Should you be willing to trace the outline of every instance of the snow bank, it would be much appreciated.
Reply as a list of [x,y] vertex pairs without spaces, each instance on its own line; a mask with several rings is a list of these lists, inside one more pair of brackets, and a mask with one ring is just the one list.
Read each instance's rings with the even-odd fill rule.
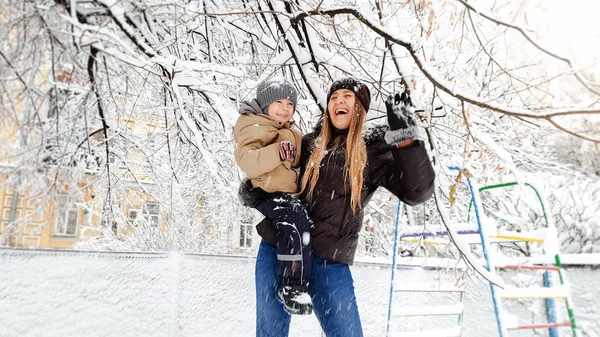
[[[0,249],[0,337],[55,336],[116,336],[121,337],[136,336],[178,336],[236,337],[254,335],[254,258],[197,255],[173,253],[149,254],[54,251]],[[359,308],[366,337],[380,337],[385,335],[390,274],[390,265],[358,264],[352,267]],[[600,269],[578,268],[567,269],[576,315],[582,336],[600,336],[599,308],[596,299],[600,294]],[[496,332],[489,287],[479,280],[468,280],[465,289],[463,337],[494,336]],[[399,293],[395,296],[394,307],[399,308],[436,305],[456,305],[460,293]],[[403,268],[396,273],[399,282],[415,283],[453,282],[462,272]],[[393,325],[395,331],[443,329],[454,326],[457,318],[440,316],[427,318],[413,317],[394,318]],[[315,316],[293,317],[290,337],[322,336]],[[526,302],[518,310],[516,300],[505,304],[506,310],[517,316],[522,323],[531,322],[537,309]],[[517,336],[534,336],[530,333]]]

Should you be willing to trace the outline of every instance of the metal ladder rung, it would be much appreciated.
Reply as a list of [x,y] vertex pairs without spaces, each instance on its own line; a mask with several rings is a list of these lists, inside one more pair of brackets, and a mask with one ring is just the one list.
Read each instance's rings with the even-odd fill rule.
[[560,271],[560,268],[556,266],[549,266],[529,265],[506,265],[502,266],[496,266],[497,269],[505,269],[526,270],[535,270],[554,271]]
[[[526,236],[514,234],[496,234],[498,235],[493,235],[489,237],[493,240],[490,242],[535,242],[542,243],[546,241],[544,240],[546,239],[533,236]],[[499,241],[502,240],[504,241]]]
[[[487,238],[489,243],[495,243],[518,242],[544,242],[544,239],[538,237],[532,236],[526,236],[510,235],[505,233],[501,233],[503,234],[491,235]],[[467,243],[472,244],[481,244],[481,240],[479,234],[468,234],[463,236],[463,238]]]
[[544,329],[560,327],[570,327],[572,326],[571,322],[563,322],[559,323],[545,323],[541,324],[523,325],[519,325],[515,327],[509,327],[506,329],[511,330],[515,330],[536,329]]
[[[547,230],[546,228],[540,229],[529,232],[506,232],[489,235],[489,242],[501,243],[502,242],[536,242],[543,243],[547,234]],[[404,241],[417,242],[424,240],[432,244],[451,244],[450,240],[445,238],[448,236],[448,232],[444,231],[438,231],[434,232],[408,233],[401,236],[400,239]],[[472,244],[476,243],[480,243],[480,237],[477,230],[468,230],[466,231],[458,231],[458,234],[463,236],[466,240],[468,242]],[[425,239],[425,238],[433,237],[433,239]]]
[[494,235],[490,235],[490,239],[491,237],[493,242],[495,238],[496,240],[515,241],[538,242],[544,242],[548,234],[548,228],[542,228],[526,232],[522,232],[510,231],[498,233]]
[[[410,237],[433,236],[439,236],[448,235],[447,230],[443,226],[437,225],[432,226],[427,224],[425,225],[416,225],[412,226],[408,225],[403,227],[400,237]],[[460,234],[478,233],[479,229],[476,223],[460,223],[456,222],[451,224],[452,228]]]
[[450,282],[446,283],[433,284],[415,283],[407,283],[404,282],[395,284],[394,291],[397,292],[464,292],[464,284],[457,286],[453,283]]
[[461,333],[461,326],[456,326],[458,327],[454,327],[446,329],[441,329],[421,331],[402,332],[398,332],[392,333],[392,337],[460,337]]
[[414,307],[405,307],[399,308],[393,316],[401,317],[418,316],[432,316],[455,315],[461,315],[464,310],[464,303],[458,303],[453,305],[424,306]]
[[567,286],[561,285],[562,286],[550,287],[546,288],[542,287],[537,287],[517,288],[513,287],[499,290],[499,296],[504,299],[535,299],[558,298],[569,298],[569,290]]

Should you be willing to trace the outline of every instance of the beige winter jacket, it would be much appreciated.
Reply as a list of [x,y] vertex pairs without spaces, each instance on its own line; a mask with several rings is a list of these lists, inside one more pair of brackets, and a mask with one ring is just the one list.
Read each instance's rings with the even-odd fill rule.
[[[302,135],[293,128],[293,122],[281,123],[262,113],[255,102],[243,102],[239,117],[234,128],[235,158],[238,165],[251,181],[253,186],[262,188],[266,192],[278,192],[296,193],[298,189],[297,180],[298,176],[297,169],[300,159],[301,143]],[[289,141],[296,149],[294,162],[289,160],[281,161],[279,153],[279,143],[283,141]]]

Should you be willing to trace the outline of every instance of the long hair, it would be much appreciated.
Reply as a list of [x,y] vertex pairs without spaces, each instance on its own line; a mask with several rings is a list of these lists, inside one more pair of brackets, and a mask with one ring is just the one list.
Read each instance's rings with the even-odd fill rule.
[[[349,182],[351,189],[351,209],[355,213],[357,209],[361,207],[361,197],[364,175],[364,170],[366,163],[366,147],[362,132],[366,116],[366,111],[357,98],[354,111],[354,115],[351,120],[345,145],[345,160],[344,173],[345,187]],[[308,188],[307,198],[311,199],[319,176],[320,166],[330,140],[333,126],[330,120],[328,111],[325,111],[320,133],[308,161],[302,180],[300,193],[302,193]],[[339,146],[340,142],[336,142],[334,147]]]

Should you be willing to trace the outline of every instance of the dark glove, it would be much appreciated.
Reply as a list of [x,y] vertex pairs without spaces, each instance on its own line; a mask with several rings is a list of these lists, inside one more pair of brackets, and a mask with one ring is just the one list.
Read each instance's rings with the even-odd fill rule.
[[296,151],[295,146],[290,143],[292,142],[287,141],[283,141],[279,143],[279,153],[280,159],[281,161],[288,160],[294,161],[295,159]]
[[387,117],[390,130],[386,132],[385,139],[388,144],[397,144],[405,140],[414,139],[419,137],[419,133],[414,109],[410,97],[407,93],[403,92],[402,94],[396,93],[393,97],[389,96],[385,102],[387,113]]
[[266,197],[266,192],[260,188],[254,188],[249,178],[245,178],[241,183],[238,192],[238,196],[240,201],[243,205],[249,207],[254,208]]

